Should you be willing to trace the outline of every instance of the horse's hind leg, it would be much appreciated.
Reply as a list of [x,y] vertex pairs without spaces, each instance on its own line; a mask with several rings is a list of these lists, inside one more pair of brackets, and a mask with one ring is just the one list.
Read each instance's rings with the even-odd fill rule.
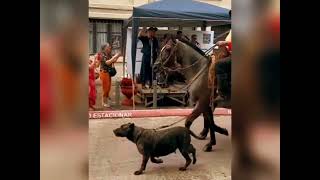
[[[209,117],[209,122],[211,117],[213,120],[212,120],[213,122],[215,131],[221,134],[228,136],[229,134],[227,129],[226,128],[222,128],[222,127],[216,125],[214,121],[214,119],[213,112],[211,108],[209,108],[209,114],[213,114],[211,115],[213,116]],[[218,104],[214,104],[214,109],[216,109],[217,105]]]
[[211,108],[208,108],[206,112],[203,114],[208,117],[208,121],[210,130],[210,142],[204,146],[203,150],[206,152],[208,152],[212,150],[212,146],[215,145],[216,145],[215,129],[215,125],[212,112]]
[[206,152],[208,152],[212,150],[212,146],[217,144],[216,143],[215,132],[217,132],[221,134],[228,135],[228,131],[224,128],[222,128],[216,125],[214,121],[214,118],[213,113],[210,107],[208,107],[206,112],[205,113],[209,118],[210,135],[211,138],[209,143],[205,145],[206,146],[202,149]]

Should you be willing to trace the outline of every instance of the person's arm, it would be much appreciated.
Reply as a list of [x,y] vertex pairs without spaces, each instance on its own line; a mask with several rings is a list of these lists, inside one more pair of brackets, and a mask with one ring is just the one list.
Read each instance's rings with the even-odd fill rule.
[[146,28],[147,27],[143,27],[143,29],[139,31],[138,36],[138,38],[143,37],[147,37]]
[[118,53],[115,55],[110,59],[105,62],[107,63],[105,64],[110,65],[116,62],[121,55],[121,53]]
[[156,38],[156,48],[155,48],[157,56],[158,56],[160,52],[160,47],[159,42]]

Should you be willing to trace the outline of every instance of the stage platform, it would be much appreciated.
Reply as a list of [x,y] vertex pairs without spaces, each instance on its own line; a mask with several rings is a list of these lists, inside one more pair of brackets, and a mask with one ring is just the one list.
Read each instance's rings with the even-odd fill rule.
[[153,106],[154,102],[153,99],[154,93],[157,98],[157,102],[158,101],[166,97],[178,103],[183,106],[187,106],[188,105],[187,98],[187,89],[186,91],[183,87],[186,85],[173,85],[166,88],[162,88],[159,86],[157,86],[155,93],[154,90],[153,88],[146,89],[142,89],[142,88],[138,90],[138,94],[137,95],[141,97],[141,98],[144,102],[145,107]]

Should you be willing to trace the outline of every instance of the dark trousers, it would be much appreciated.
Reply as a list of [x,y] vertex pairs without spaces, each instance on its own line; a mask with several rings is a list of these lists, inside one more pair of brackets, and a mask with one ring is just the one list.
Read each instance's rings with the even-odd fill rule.
[[221,93],[227,96],[229,96],[231,93],[231,56],[228,57],[220,60],[215,64],[215,69],[217,80],[218,89],[220,92]]
[[215,66],[215,70],[216,74],[224,74],[226,73],[231,75],[231,56],[228,57],[223,59],[222,59],[217,62],[216,62]]
[[147,82],[149,82],[150,87],[152,84],[152,70],[151,61],[151,57],[147,55],[143,55],[142,60],[141,68],[140,73],[140,80],[142,84],[142,85],[146,85]]

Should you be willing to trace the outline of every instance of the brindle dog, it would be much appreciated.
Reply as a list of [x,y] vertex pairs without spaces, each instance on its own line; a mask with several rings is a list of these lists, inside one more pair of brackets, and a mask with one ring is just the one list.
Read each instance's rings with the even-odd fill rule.
[[165,156],[176,151],[178,148],[186,161],[185,165],[178,170],[185,171],[192,161],[189,155],[191,152],[193,159],[193,164],[195,164],[197,160],[196,157],[196,150],[191,143],[191,136],[200,139],[200,137],[198,137],[190,130],[184,127],[174,127],[158,131],[151,129],[146,129],[137,126],[133,123],[122,124],[120,128],[113,130],[114,134],[118,137],[125,137],[129,140],[136,144],[138,149],[139,153],[143,155],[143,160],[140,169],[134,172],[135,175],[141,175],[146,168],[147,163],[150,157],[152,163],[163,163],[163,160],[157,157]]

